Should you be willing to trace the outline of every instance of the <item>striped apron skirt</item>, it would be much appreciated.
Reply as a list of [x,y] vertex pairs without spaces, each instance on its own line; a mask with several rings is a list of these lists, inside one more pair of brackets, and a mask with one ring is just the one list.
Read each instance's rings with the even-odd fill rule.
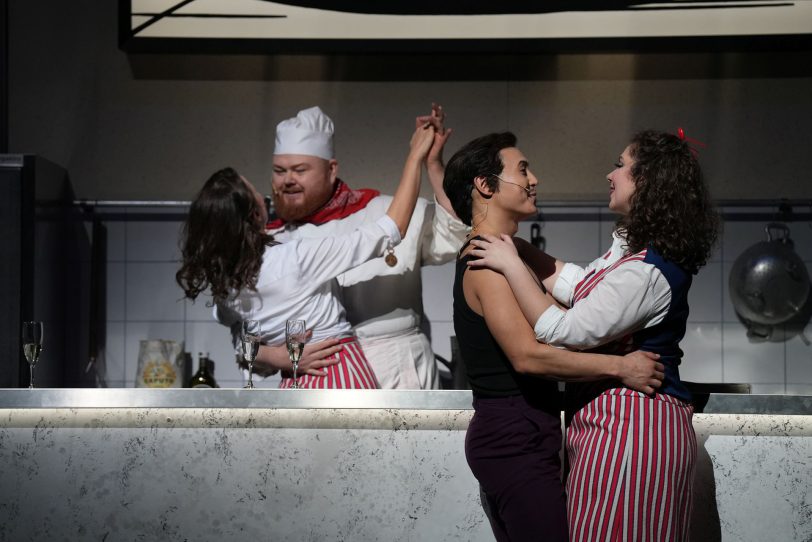
[[[298,388],[313,389],[379,389],[377,380],[360,346],[354,337],[341,339],[342,350],[338,353],[339,363],[322,368],[327,372],[327,376],[315,376],[304,374],[298,374]],[[290,388],[294,382],[292,372],[283,371],[279,388]]]
[[567,430],[566,443],[570,469],[567,481],[568,519],[571,541],[688,541],[692,499],[692,485],[697,449],[696,439],[692,424],[693,407],[664,393],[652,397],[626,388],[612,388],[604,392],[575,414]]

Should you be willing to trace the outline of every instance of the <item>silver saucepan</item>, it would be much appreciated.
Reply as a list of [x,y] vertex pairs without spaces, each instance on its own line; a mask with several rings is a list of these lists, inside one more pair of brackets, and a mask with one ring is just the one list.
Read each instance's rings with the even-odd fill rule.
[[729,288],[732,302],[738,315],[748,322],[763,325],[773,325],[785,322],[799,313],[806,302],[810,289],[809,275],[806,266],[796,252],[787,225],[780,223],[769,223],[765,228],[767,240],[756,243],[747,249],[734,261],[729,280]]

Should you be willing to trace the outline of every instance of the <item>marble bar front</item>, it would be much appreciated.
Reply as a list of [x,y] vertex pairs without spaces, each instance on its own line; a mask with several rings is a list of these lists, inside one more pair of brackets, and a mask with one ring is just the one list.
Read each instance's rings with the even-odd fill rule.
[[[85,540],[189,540],[484,541],[493,539],[476,484],[464,458],[464,436],[472,412],[470,391],[396,391],[304,390],[0,389],[0,541]],[[692,526],[692,541],[812,540],[812,396],[710,395],[694,421],[699,447]]]

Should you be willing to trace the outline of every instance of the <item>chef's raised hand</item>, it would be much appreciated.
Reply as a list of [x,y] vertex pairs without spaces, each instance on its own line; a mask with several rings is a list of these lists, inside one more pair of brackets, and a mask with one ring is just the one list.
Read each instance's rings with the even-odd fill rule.
[[[428,115],[423,115],[416,117],[416,127],[421,127],[427,124],[431,124],[435,130],[434,141],[427,157],[427,167],[439,167],[441,177],[444,167],[442,152],[444,147],[453,130],[445,127],[445,113],[440,104],[432,103],[432,112]],[[432,173],[431,168],[429,173]]]
[[428,122],[417,127],[410,140],[410,150],[405,162],[400,181],[386,213],[397,225],[401,238],[405,236],[415,207],[419,191],[423,163],[433,142],[435,129],[432,123]]
[[434,140],[434,134],[436,133],[435,124],[432,122],[427,122],[418,126],[417,126],[412,136],[410,144],[411,149],[410,156],[418,157],[421,162],[425,160],[432,145]]
[[433,125],[436,131],[443,134],[445,130],[444,124],[445,114],[442,109],[442,106],[432,102],[432,110],[430,114],[426,115],[417,116],[415,120],[415,127],[419,128],[424,126],[428,123]]
[[429,124],[433,126],[435,131],[432,145],[425,159],[425,163],[429,181],[438,204],[446,210],[451,216],[456,217],[453,207],[443,189],[443,182],[445,166],[443,159],[443,149],[452,133],[452,129],[445,127],[445,112],[440,104],[432,103],[432,109],[430,114],[416,117],[416,128]]

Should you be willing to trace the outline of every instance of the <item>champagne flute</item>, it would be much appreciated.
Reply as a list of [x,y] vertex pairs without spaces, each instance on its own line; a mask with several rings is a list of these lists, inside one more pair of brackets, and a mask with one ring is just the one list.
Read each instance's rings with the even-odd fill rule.
[[30,380],[29,389],[34,389],[34,368],[38,361],[42,349],[43,335],[43,323],[40,321],[26,321],[22,323],[22,340],[24,355],[30,367]]
[[248,363],[248,382],[243,388],[255,388],[252,380],[253,364],[259,349],[261,337],[260,325],[258,321],[254,320],[244,320],[241,324],[241,330],[240,341],[243,358]]
[[295,389],[299,388],[297,379],[298,365],[301,358],[306,338],[306,327],[305,320],[295,319],[291,319],[286,321],[286,342],[289,358],[293,366],[293,383],[291,388]]

